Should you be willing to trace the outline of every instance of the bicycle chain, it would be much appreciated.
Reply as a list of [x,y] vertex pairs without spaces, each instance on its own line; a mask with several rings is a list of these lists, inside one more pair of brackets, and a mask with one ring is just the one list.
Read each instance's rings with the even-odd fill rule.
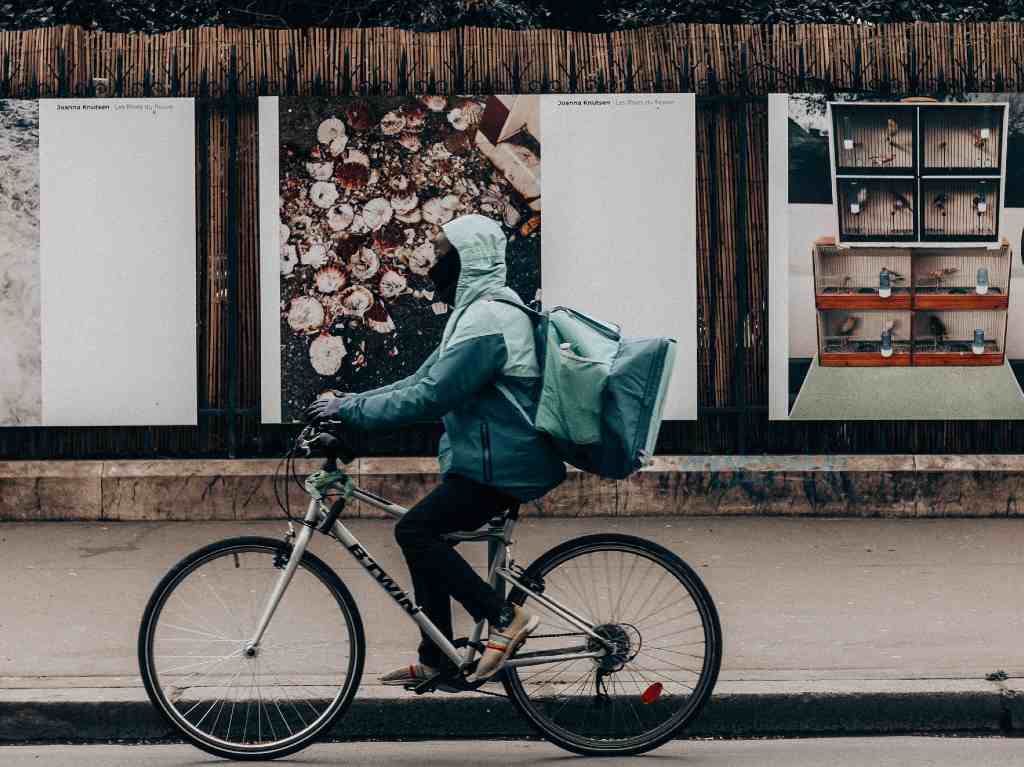
[[562,638],[580,636],[585,636],[584,632],[575,632],[573,633],[551,634],[530,634],[528,639],[551,638]]
[[[583,632],[573,632],[575,633],[552,634],[547,634],[541,635],[533,634],[529,635],[531,639],[547,638],[561,638],[579,636],[584,636]],[[490,696],[507,698],[507,694],[489,691],[481,688],[477,688],[472,692]]]

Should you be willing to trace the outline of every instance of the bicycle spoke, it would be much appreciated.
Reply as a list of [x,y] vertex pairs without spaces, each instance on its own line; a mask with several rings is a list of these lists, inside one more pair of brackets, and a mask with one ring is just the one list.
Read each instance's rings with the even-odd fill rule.
[[237,639],[232,639],[219,635],[179,626],[172,624],[163,623],[162,627],[171,628],[180,631],[206,636],[211,638],[211,641],[220,641],[237,642]]

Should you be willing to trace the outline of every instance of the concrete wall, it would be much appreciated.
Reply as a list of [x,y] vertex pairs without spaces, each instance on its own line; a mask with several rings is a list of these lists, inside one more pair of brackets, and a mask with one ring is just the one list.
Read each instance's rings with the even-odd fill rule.
[[[1018,500],[1024,498],[1024,456],[660,456],[652,466],[623,481],[605,480],[573,470],[564,484],[538,502],[524,505],[523,515],[563,516],[720,515],[794,515],[910,517],[984,516],[1024,516]],[[273,476],[276,460],[156,460],[152,461],[106,461],[0,462],[0,520],[239,520],[273,518],[280,514],[274,499]],[[408,507],[438,482],[435,459],[369,458],[355,461],[348,469],[360,486]],[[293,482],[288,488],[293,514],[301,515],[307,499]],[[345,514],[373,518],[381,513],[356,502]],[[318,461],[303,461],[299,466],[301,473],[316,469]]]

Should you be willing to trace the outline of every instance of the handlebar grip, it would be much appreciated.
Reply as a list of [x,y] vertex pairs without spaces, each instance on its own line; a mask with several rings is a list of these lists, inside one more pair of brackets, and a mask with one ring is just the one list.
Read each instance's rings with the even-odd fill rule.
[[334,435],[325,433],[322,433],[317,440],[323,448],[326,456],[330,462],[340,458],[343,463],[350,463],[356,458],[355,453],[349,445],[342,439]]

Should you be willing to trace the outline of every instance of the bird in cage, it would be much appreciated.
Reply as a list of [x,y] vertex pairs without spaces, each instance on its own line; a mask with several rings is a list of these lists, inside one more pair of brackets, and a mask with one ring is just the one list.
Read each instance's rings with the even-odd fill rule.
[[985,147],[988,140],[987,131],[983,131],[982,129],[976,129],[974,137],[974,146],[980,149]]
[[858,318],[854,316],[848,316],[842,324],[837,329],[837,334],[841,336],[848,336],[852,334],[858,323]]
[[935,196],[932,203],[935,208],[940,211],[940,213],[944,218],[946,215],[946,207],[948,200],[948,196],[945,192],[941,192]]
[[905,278],[902,274],[883,265],[881,272],[888,274],[890,278],[894,281],[901,281]]
[[858,215],[861,213],[868,198],[868,191],[866,187],[862,185],[854,185],[853,187],[856,191],[854,199],[850,204],[850,212],[854,215]]
[[888,118],[886,132],[890,139],[890,143],[893,143],[893,141],[899,132],[899,126],[896,120],[892,118]]
[[985,213],[987,209],[987,189],[984,182],[979,182],[976,188],[976,193],[973,199],[974,205],[979,216]]
[[941,284],[945,277],[958,273],[959,269],[955,267],[945,267],[927,272],[927,277],[939,284]]
[[931,334],[937,337],[940,341],[947,333],[947,328],[941,319],[936,315],[930,315],[928,319],[928,327]]
[[900,212],[904,210],[911,210],[911,206],[909,200],[900,193],[894,191],[892,192],[893,202],[893,213]]

